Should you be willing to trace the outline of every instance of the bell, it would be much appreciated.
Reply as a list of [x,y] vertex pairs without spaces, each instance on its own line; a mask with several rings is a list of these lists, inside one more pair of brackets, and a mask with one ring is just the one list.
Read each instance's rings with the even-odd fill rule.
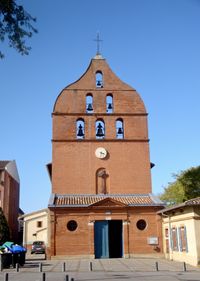
[[119,126],[117,134],[120,135],[124,134],[123,133],[123,129],[120,127]]
[[93,108],[91,103],[89,103],[87,107],[87,111],[93,111]]
[[97,131],[96,136],[99,137],[103,137],[104,135],[103,128],[101,124],[99,123],[97,127]]
[[99,80],[98,80],[96,85],[97,87],[101,87],[102,86],[102,82]]
[[112,108],[112,104],[110,103],[109,102],[108,107],[107,109],[111,110]]
[[82,125],[80,124],[78,128],[78,131],[77,136],[79,137],[83,137],[84,136],[83,129]]

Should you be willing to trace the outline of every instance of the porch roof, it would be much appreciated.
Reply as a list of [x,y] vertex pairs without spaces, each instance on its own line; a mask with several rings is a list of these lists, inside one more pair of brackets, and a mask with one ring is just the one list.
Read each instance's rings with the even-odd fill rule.
[[159,211],[158,210],[158,214],[162,215],[163,214],[173,211],[177,209],[182,208],[182,209],[187,207],[188,206],[198,206],[199,208],[200,204],[200,197],[196,197],[198,198],[193,198],[186,201],[182,203],[169,207],[166,208]]
[[125,195],[115,194],[104,194],[86,195],[88,194],[80,195],[58,194],[52,194],[49,203],[49,207],[88,207],[100,202],[103,201],[110,199],[128,206],[164,206],[164,203],[152,194],[129,194]]

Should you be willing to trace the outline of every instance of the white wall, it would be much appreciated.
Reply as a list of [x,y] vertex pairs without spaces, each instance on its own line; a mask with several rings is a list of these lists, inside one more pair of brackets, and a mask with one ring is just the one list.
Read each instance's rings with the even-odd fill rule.
[[[174,210],[175,214],[172,215],[172,213],[167,217],[163,217],[163,222],[162,226],[163,232],[163,244],[164,248],[163,248],[166,259],[167,258],[171,260],[181,261],[195,266],[198,265],[200,252],[200,221],[195,220],[195,214],[193,210],[193,207],[189,206],[190,207],[183,207],[185,208],[181,210],[183,211],[178,210]],[[187,245],[188,251],[181,251],[180,248],[177,251],[172,249],[170,245],[169,246],[169,253],[166,253],[165,238],[165,228],[171,229],[174,227],[178,228],[182,226],[186,226],[187,240]],[[171,238],[170,235],[169,238]]]
[[[24,220],[24,228],[23,243],[25,246],[30,245],[34,242],[32,241],[38,241],[40,240],[45,242],[46,246],[48,245],[48,236],[47,232],[48,218],[48,210],[46,209],[39,211],[33,213],[27,214],[23,216]],[[40,226],[39,228],[38,225],[39,220],[42,224],[41,228]]]

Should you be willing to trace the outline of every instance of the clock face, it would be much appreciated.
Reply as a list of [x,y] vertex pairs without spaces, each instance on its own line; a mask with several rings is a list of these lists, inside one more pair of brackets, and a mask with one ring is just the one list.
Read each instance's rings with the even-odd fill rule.
[[106,149],[102,147],[100,147],[96,149],[95,153],[96,157],[102,159],[106,157],[107,153]]

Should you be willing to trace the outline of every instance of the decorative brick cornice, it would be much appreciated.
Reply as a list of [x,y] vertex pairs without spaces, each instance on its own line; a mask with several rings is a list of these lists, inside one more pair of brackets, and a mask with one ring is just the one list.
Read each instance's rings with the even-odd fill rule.
[[53,139],[50,141],[55,142],[76,142],[80,143],[89,142],[99,142],[97,143],[113,142],[119,143],[122,142],[148,142],[151,140],[147,139],[100,139],[102,140],[96,139],[61,139],[59,140]]
[[96,117],[103,116],[110,116],[108,117],[115,116],[119,117],[126,116],[148,116],[148,113],[119,113],[121,112],[117,113],[88,113],[84,112],[74,113],[66,113],[54,112],[53,111],[52,116],[79,116],[77,117],[84,116],[90,117],[92,116]]

